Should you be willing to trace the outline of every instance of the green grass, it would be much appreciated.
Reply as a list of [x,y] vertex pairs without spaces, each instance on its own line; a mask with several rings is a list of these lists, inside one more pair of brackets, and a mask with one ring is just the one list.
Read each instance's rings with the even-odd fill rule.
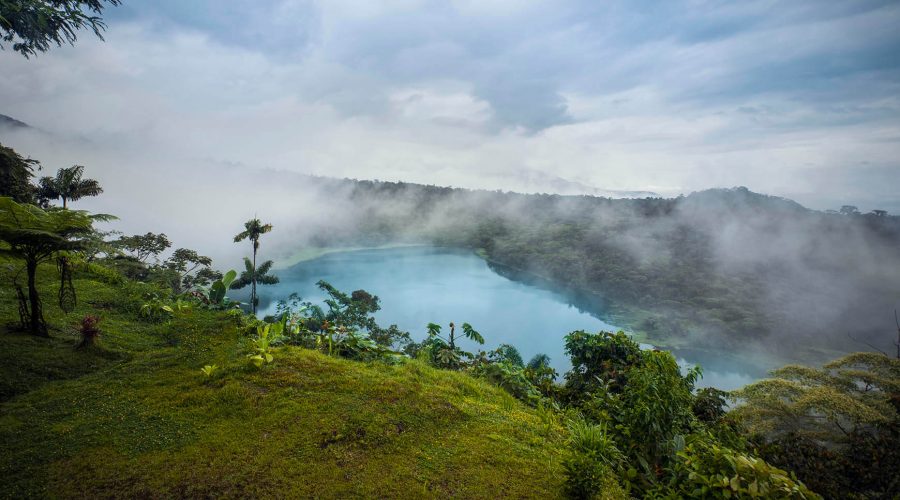
[[[0,498],[65,497],[92,498],[131,497],[461,497],[560,497],[562,490],[562,430],[496,387],[462,373],[437,370],[414,361],[394,366],[347,361],[293,346],[275,349],[275,363],[259,370],[246,363],[247,340],[224,314],[197,310],[161,325],[138,320],[140,284],[108,285],[81,275],[75,284],[79,297],[78,309],[66,317],[53,304],[55,271],[49,267],[41,270],[41,290],[52,339],[38,339],[6,329],[0,336],[0,445]],[[75,322],[86,313],[101,313],[103,333],[99,349],[75,350]],[[0,293],[3,324],[15,321],[14,292],[5,284]],[[198,369],[206,364],[219,364],[220,372],[208,380]]]

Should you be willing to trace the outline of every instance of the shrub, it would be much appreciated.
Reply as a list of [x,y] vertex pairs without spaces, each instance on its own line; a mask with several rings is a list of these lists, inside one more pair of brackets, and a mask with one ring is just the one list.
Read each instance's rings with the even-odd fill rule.
[[78,330],[81,335],[81,339],[76,347],[80,349],[95,346],[101,331],[98,325],[101,320],[100,316],[88,314],[82,319],[78,327]]
[[622,463],[623,458],[604,425],[592,425],[582,420],[573,420],[569,424],[568,456],[564,459],[563,466],[566,475],[565,492],[570,498],[587,499],[600,497],[615,498],[625,498],[624,493],[615,478],[615,473]]
[[790,474],[767,463],[763,460],[714,444],[705,436],[694,436],[682,451],[678,452],[670,481],[650,492],[648,496],[675,498],[748,498],[816,499],[821,497],[809,489]]

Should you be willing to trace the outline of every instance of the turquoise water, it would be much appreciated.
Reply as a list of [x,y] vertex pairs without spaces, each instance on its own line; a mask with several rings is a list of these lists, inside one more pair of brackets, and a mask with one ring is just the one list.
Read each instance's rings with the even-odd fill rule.
[[[410,332],[416,340],[424,339],[426,326],[430,321],[445,326],[452,321],[458,325],[467,321],[486,338],[485,351],[505,342],[516,346],[526,361],[538,352],[549,355],[555,368],[562,374],[571,367],[564,353],[563,337],[572,330],[615,331],[622,329],[603,320],[602,315],[589,313],[574,306],[569,298],[558,292],[510,279],[496,272],[482,259],[470,252],[432,247],[407,247],[332,253],[277,272],[281,282],[277,285],[260,287],[260,316],[274,313],[275,302],[295,292],[306,299],[319,304],[325,296],[314,284],[322,278],[344,292],[363,289],[380,297],[382,309],[375,316],[381,326],[396,324],[402,329]],[[700,351],[675,353],[682,365],[699,364],[705,368],[702,384],[727,389],[739,387],[760,377],[762,370],[746,366],[724,355]],[[473,352],[481,347],[463,338],[461,348]]]

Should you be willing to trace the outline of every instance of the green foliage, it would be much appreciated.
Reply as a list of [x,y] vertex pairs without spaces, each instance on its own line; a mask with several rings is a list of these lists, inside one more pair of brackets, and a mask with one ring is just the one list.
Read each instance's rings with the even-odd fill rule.
[[210,365],[206,365],[200,369],[201,373],[208,379],[211,379],[219,370],[219,366],[214,364]]
[[639,345],[633,341],[623,332],[616,333],[602,332],[595,334],[590,334],[583,331],[574,331],[565,336],[565,350],[571,361],[573,368],[565,375],[567,392],[575,399],[585,397],[601,387],[606,391],[618,393],[625,384],[627,369],[643,360]]
[[177,248],[163,264],[152,269],[152,275],[157,280],[167,285],[171,288],[173,295],[177,295],[193,289],[205,287],[214,281],[221,278],[221,274],[211,269],[212,259],[207,256],[200,255],[194,250],[183,248]]
[[257,218],[253,218],[245,223],[245,230],[234,237],[234,243],[240,242],[246,239],[252,243],[253,253],[252,261],[245,259],[247,282],[242,281],[246,276],[242,272],[241,279],[232,285],[236,289],[250,284],[251,288],[251,292],[250,303],[252,311],[255,315],[258,302],[256,291],[257,282],[262,279],[269,281],[263,284],[273,284],[278,282],[278,278],[274,276],[268,276],[267,273],[272,264],[270,260],[263,264],[264,270],[258,269],[256,263],[259,246],[259,240],[262,234],[270,232],[273,227],[271,224],[264,224]]
[[887,498],[900,492],[900,478],[896,473],[900,465],[900,459],[893,450],[900,448],[900,361],[881,354],[860,352],[851,354],[826,364],[822,369],[792,365],[773,371],[774,378],[754,383],[735,393],[744,402],[731,413],[742,420],[754,437],[757,452],[768,461],[793,471],[813,489],[829,497],[839,498]]
[[[31,184],[31,180],[35,167],[40,168],[40,164],[35,160],[22,157],[14,149],[0,145],[0,196],[9,197],[19,203],[32,203],[34,199],[36,190]],[[2,16],[2,10],[0,10],[0,16]]]
[[102,40],[102,32],[106,27],[100,15],[107,4],[115,6],[120,4],[122,0],[3,0],[0,4],[0,42],[12,42],[12,49],[26,57],[49,50],[53,43],[60,47],[64,42],[73,45],[76,40],[76,32],[82,29],[88,29]]
[[897,421],[898,413],[891,400],[900,392],[900,361],[875,353],[855,353],[830,363],[821,369],[792,365],[773,371],[774,377],[751,384],[734,394],[744,402],[734,410],[753,432],[773,437],[796,434],[834,445],[840,445],[852,430],[869,430]]
[[655,488],[648,496],[671,498],[708,498],[712,499],[751,498],[813,499],[821,498],[786,472],[770,465],[760,459],[733,451],[710,442],[705,437],[694,437],[686,444],[685,448],[677,453],[677,459],[673,466],[670,481]]
[[208,290],[206,298],[208,303],[211,307],[218,307],[222,308],[227,307],[227,300],[226,293],[238,274],[235,270],[229,270],[220,278],[214,281]]
[[271,348],[273,343],[278,341],[282,333],[282,323],[276,323],[274,324],[265,324],[257,327],[257,334],[255,338],[251,339],[252,347],[252,352],[246,356],[258,368],[273,362],[274,359],[271,353]]
[[351,329],[365,330],[372,331],[376,326],[375,319],[371,315],[380,310],[380,301],[378,297],[363,290],[356,290],[349,295],[336,289],[333,285],[323,280],[319,280],[316,285],[329,296],[324,301],[328,309],[324,316],[325,320],[335,325]]
[[95,179],[82,179],[84,166],[75,165],[71,167],[59,169],[55,177],[44,177],[39,180],[38,196],[42,201],[42,205],[51,200],[62,199],[63,208],[67,208],[67,201],[76,201],[84,197],[98,196],[104,191]]
[[477,364],[473,369],[473,373],[486,379],[505,390],[518,399],[533,406],[537,405],[541,401],[542,395],[528,377],[526,371],[521,365],[517,365],[506,360]]
[[615,478],[615,474],[624,461],[624,457],[617,448],[612,438],[607,432],[604,425],[592,425],[580,419],[570,421],[568,426],[569,434],[567,456],[563,463],[566,476],[565,491],[570,498],[581,499],[601,498],[601,494],[617,497],[626,497]]
[[164,300],[159,294],[151,293],[146,296],[146,302],[140,307],[139,316],[144,319],[151,322],[162,322],[167,321],[173,317],[175,313],[175,309]]
[[157,258],[159,254],[171,247],[171,243],[166,235],[162,233],[158,234],[150,232],[143,235],[122,236],[113,242],[116,247],[127,252],[141,263],[146,263],[149,258]]
[[92,225],[95,220],[109,220],[114,217],[99,214],[91,215],[86,212],[48,209],[44,210],[34,205],[20,204],[7,197],[0,197],[0,239],[9,245],[9,249],[0,249],[0,254],[10,255],[24,260],[27,277],[27,297],[20,291],[19,309],[22,326],[28,329],[33,335],[47,336],[47,329],[43,319],[42,306],[36,285],[37,266],[62,251],[74,251],[83,248],[85,239],[93,230]]
[[[468,323],[462,323],[462,329],[465,337],[479,344],[484,345],[485,341],[482,335],[478,332]],[[521,356],[518,357],[519,364],[521,364]]]

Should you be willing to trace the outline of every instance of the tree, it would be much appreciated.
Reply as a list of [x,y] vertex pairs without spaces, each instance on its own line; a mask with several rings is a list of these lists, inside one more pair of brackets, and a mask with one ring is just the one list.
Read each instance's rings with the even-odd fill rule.
[[35,160],[24,158],[13,149],[0,144],[0,196],[10,197],[15,201],[21,203],[30,203],[34,200],[35,188],[30,184],[35,165],[39,168],[39,163]]
[[54,209],[45,210],[33,205],[18,203],[8,197],[1,197],[0,202],[0,240],[5,241],[11,248],[2,250],[2,252],[25,260],[28,284],[28,298],[20,297],[22,318],[28,322],[27,327],[33,335],[48,336],[47,330],[42,313],[41,302],[36,285],[36,275],[38,266],[60,252],[78,250],[83,246],[82,238],[90,234],[94,220],[111,220],[112,216],[102,215],[91,215],[86,212]]
[[251,241],[253,248],[252,269],[250,273],[251,283],[251,304],[253,313],[256,313],[257,300],[256,287],[256,259],[259,246],[259,239],[261,235],[269,232],[273,229],[271,224],[263,224],[258,218],[254,218],[245,223],[245,230],[234,237],[234,242],[237,243],[246,239]]
[[877,217],[884,217],[887,215],[887,211],[885,210],[878,209],[874,209],[869,213]]
[[176,295],[192,288],[206,286],[211,282],[222,277],[221,273],[211,270],[212,258],[200,255],[196,251],[185,248],[179,248],[165,261],[161,267],[168,283]]
[[857,215],[860,213],[858,209],[858,207],[851,205],[844,205],[840,208],[839,213],[845,215]]
[[369,316],[380,310],[380,298],[363,290],[356,290],[349,295],[338,290],[333,285],[321,279],[316,285],[330,297],[323,302],[329,307],[325,319],[331,323],[353,329],[365,329],[371,332],[377,327],[374,317]]
[[773,378],[757,382],[733,393],[743,403],[728,414],[743,423],[751,433],[756,450],[766,461],[792,471],[814,490],[827,498],[894,498],[900,489],[900,456],[896,451],[900,445],[900,361],[879,353],[857,352],[828,363],[822,369],[792,365],[773,371]]
[[257,284],[261,284],[265,285],[276,284],[280,281],[277,276],[268,274],[273,264],[272,260],[265,261],[257,267],[248,257],[244,258],[245,269],[235,281],[230,284],[230,289],[240,289],[252,284],[251,295],[251,305],[253,313],[256,313],[258,302],[258,297],[256,293],[256,288]]
[[854,431],[868,431],[898,419],[898,412],[892,401],[900,401],[900,361],[882,354],[858,352],[828,363],[821,369],[797,365],[789,365],[772,372],[773,378],[762,380],[749,385],[734,394],[745,403],[734,410],[754,432],[773,438],[794,434],[810,438],[830,446],[839,446]]
[[[103,41],[102,32],[106,27],[101,15],[106,3],[113,6],[121,4],[121,0],[0,0],[0,42],[12,42],[13,50],[20,53],[27,58],[32,55],[49,50],[52,43],[62,47],[63,42],[73,45],[77,38],[76,32],[82,29],[89,29]],[[0,43],[1,50],[4,43]]]
[[157,234],[149,232],[144,235],[140,235],[124,236],[115,241],[115,245],[129,253],[140,262],[146,264],[146,260],[151,257],[155,257],[170,247],[171,243],[164,233]]
[[67,208],[67,200],[76,201],[83,197],[100,195],[103,191],[97,180],[90,179],[82,179],[84,166],[78,165],[72,167],[59,169],[55,177],[44,177],[40,179],[38,192],[39,196],[42,200],[51,200],[62,199],[63,209]]

